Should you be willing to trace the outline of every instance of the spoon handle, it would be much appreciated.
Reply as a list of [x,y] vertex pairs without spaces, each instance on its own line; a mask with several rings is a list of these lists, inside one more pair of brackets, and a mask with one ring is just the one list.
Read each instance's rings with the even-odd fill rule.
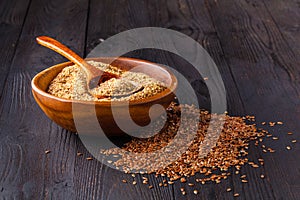
[[73,51],[58,41],[54,39],[47,36],[40,36],[36,38],[37,42],[41,45],[53,50],[58,53],[62,55],[74,63],[80,66],[85,62],[83,58],[82,58],[77,54]]
[[36,39],[39,44],[53,50],[58,53],[65,57],[82,68],[85,72],[87,74],[88,80],[88,84],[92,83],[90,82],[96,82],[92,85],[97,85],[99,81],[99,77],[102,77],[101,78],[100,82],[105,79],[109,79],[114,77],[118,77],[119,76],[106,72],[105,72],[87,63],[86,61],[73,51],[58,41],[54,39],[47,36],[40,36],[36,38]]

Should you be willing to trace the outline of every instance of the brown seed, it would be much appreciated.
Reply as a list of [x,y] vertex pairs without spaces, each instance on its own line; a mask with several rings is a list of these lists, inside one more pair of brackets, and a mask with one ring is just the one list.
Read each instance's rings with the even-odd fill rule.
[[180,188],[181,191],[185,191],[185,189],[184,188]]
[[235,194],[232,196],[237,197],[239,196],[239,193],[233,193]]
[[194,192],[193,190],[194,194],[198,195],[196,194],[198,194],[198,190],[194,190]]
[[282,125],[283,123],[284,122],[278,121],[277,124]]
[[207,80],[208,80],[208,77],[205,77],[202,79]]
[[185,181],[187,180],[183,177],[179,180],[183,183],[187,182]]
[[227,188],[226,191],[229,192],[233,190],[231,188]]
[[48,154],[52,151],[48,150],[47,150],[46,149],[45,154]]
[[263,125],[264,125],[267,123],[265,122],[260,123]]
[[152,189],[154,187],[151,185],[147,187],[150,189]]
[[286,146],[286,149],[289,150],[292,148],[290,146]]
[[184,191],[182,191],[182,195],[186,195],[186,192]]
[[264,176],[266,175],[262,174],[260,176],[262,179],[266,177]]
[[132,184],[135,185],[138,183],[135,181],[133,181]]
[[195,185],[192,183],[188,183],[188,186],[192,186],[191,187]]
[[168,185],[169,183],[171,185],[175,183],[172,181],[168,181]]
[[239,178],[243,178],[242,179],[247,177],[245,176],[247,175],[243,175]]
[[122,181],[123,183],[127,183],[127,180],[123,179]]
[[87,157],[86,160],[90,160],[89,161],[94,159],[91,157]]
[[243,183],[247,183],[248,181],[243,179],[242,182]]
[[286,133],[289,135],[290,135],[294,134],[291,132]]
[[292,143],[296,143],[298,141],[296,140],[292,140]]
[[159,183],[160,188],[162,185],[163,187],[163,183]]
[[275,140],[278,140],[278,137],[274,137],[271,139]]
[[83,154],[84,153],[77,152],[77,156],[82,156]]

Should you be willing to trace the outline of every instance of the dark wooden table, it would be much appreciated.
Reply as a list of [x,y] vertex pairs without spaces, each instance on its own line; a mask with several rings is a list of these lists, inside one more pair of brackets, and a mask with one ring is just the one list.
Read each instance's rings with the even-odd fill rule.
[[[109,199],[113,200],[124,199],[233,199],[233,192],[226,192],[226,187],[231,187],[236,192],[241,193],[239,199],[300,199],[300,158],[299,154],[300,130],[300,2],[296,0],[250,0],[208,0],[204,1],[180,0],[163,1],[159,0],[144,1],[76,0],[1,0],[0,5],[0,67],[0,199]],[[45,68],[66,60],[59,55],[35,43],[35,36],[48,35],[62,41],[84,57],[102,40],[128,29],[147,26],[162,27],[179,31],[198,41],[209,53],[216,63],[222,75],[227,92],[228,110],[230,115],[256,115],[258,127],[262,121],[283,121],[284,125],[265,128],[280,138],[278,141],[269,140],[264,143],[277,151],[272,154],[264,154],[252,145],[249,150],[249,158],[254,159],[261,157],[265,159],[265,165],[256,170],[246,165],[242,170],[248,177],[248,184],[242,184],[238,177],[232,176],[219,184],[199,184],[195,187],[201,192],[195,196],[190,189],[184,197],[180,191],[182,183],[178,182],[168,187],[159,187],[158,183],[161,179],[150,175],[150,180],[156,186],[151,190],[143,184],[125,184],[120,181],[129,176],[106,166],[95,160],[89,161],[85,159],[89,154],[77,136],[60,127],[47,118],[32,98],[30,82],[34,75]],[[205,107],[209,107],[209,101],[203,93],[205,85],[200,79],[188,70],[187,63],[176,56],[157,50],[139,50],[126,55],[174,66],[187,76],[197,92]],[[299,143],[291,144],[291,139],[298,139]],[[84,156],[78,157],[76,152],[82,152]],[[292,146],[291,151],[286,149],[287,144]],[[261,173],[265,174],[264,180],[259,177]],[[289,131],[295,133],[291,136],[287,135]],[[50,154],[45,154],[45,150],[51,150]]]

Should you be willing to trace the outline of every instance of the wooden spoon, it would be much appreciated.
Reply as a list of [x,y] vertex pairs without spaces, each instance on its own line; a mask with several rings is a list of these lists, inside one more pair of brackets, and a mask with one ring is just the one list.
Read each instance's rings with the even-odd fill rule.
[[[61,43],[54,39],[47,36],[40,36],[36,38],[36,39],[39,44],[48,48],[55,51],[68,59],[75,64],[79,66],[83,69],[87,76],[86,75],[87,81],[87,87],[90,93],[94,96],[98,98],[101,98],[110,97],[97,94],[93,92],[91,92],[91,89],[96,88],[99,84],[104,82],[112,78],[117,78],[115,79],[122,78],[118,75],[103,71],[96,67],[87,63],[86,61],[73,51]],[[111,96],[119,97],[123,96],[127,96],[136,92],[140,91],[144,87],[142,85],[137,83],[130,80],[123,79],[123,81],[125,80],[127,83],[133,85],[132,90],[121,93],[114,94]]]

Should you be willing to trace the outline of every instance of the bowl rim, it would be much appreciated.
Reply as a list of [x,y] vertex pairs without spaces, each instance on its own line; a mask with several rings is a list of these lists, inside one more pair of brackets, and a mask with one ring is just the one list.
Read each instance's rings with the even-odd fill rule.
[[128,105],[129,103],[130,106],[134,105],[145,104],[153,102],[163,98],[175,92],[176,89],[178,84],[178,81],[175,75],[168,69],[161,64],[152,62],[145,60],[135,58],[123,57],[96,57],[94,58],[87,58],[84,60],[93,60],[97,61],[97,59],[107,59],[112,60],[111,62],[115,61],[113,60],[130,61],[141,62],[153,65],[155,65],[160,68],[164,70],[170,75],[171,79],[171,83],[169,87],[160,93],[157,94],[148,98],[135,100],[131,101],[94,101],[76,100],[60,98],[50,94],[41,89],[38,85],[38,79],[42,76],[47,72],[50,71],[55,68],[59,67],[64,66],[62,69],[73,64],[71,61],[56,64],[41,71],[32,78],[31,84],[32,90],[43,96],[51,99],[54,100],[65,103],[76,103],[90,105],[113,106],[121,106]]

